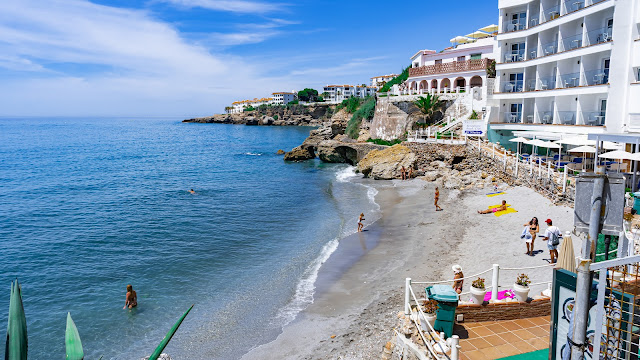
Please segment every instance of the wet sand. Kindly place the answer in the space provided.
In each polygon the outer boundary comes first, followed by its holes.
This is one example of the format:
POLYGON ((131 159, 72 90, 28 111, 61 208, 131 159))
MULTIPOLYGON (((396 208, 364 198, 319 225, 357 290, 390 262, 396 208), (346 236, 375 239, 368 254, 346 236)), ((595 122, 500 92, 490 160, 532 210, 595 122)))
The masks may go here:
MULTIPOLYGON (((242 360, 261 359, 367 359, 379 358, 384 344, 393 338, 393 329, 397 324, 397 315, 403 308, 405 278, 410 277, 415 281, 433 281, 452 278, 451 266, 456 263, 462 266, 466 276, 488 269, 495 263, 503 267, 521 267, 547 264, 548 251, 544 242, 537 239, 535 245, 538 252, 535 257, 525 255, 525 245, 519 237, 524 223, 536 215, 542 224, 541 235, 546 227, 543 222, 550 217, 563 232, 573 228, 573 212, 571 208, 554 206, 550 201, 532 190, 524 187, 507 188, 505 196, 485 197, 489 190, 481 189, 466 192, 460 198, 457 191, 441 190, 441 205, 444 211, 435 212, 433 204, 433 184, 416 179, 409 181, 381 181, 376 186, 379 192, 375 199, 381 207, 382 217, 363 231, 342 239, 338 248, 321 268, 317 281, 314 302, 283 330, 276 340, 258 347, 244 356, 242 360), (492 214, 480 215, 475 211, 500 203, 503 198, 519 212, 496 217, 492 214)), ((551 280, 552 267, 524 271, 536 282, 551 280)), ((501 285, 512 283, 517 275, 516 271, 501 272, 501 285)), ((538 293, 547 286, 532 287, 531 296, 538 293)), ((574 237, 574 247, 577 251, 581 241, 574 237)), ((482 276, 490 281, 491 273, 482 276)), ((470 281, 463 286, 467 292, 470 281)))

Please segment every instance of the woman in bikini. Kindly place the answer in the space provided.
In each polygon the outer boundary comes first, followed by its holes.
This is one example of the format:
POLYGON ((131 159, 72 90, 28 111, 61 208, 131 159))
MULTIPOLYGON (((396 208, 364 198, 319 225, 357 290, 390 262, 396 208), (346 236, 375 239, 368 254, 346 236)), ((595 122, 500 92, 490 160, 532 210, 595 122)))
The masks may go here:
POLYGON ((502 204, 500 206, 493 208, 485 210, 478 210, 479 215, 480 214, 484 214, 495 213, 501 211, 507 210, 506 200, 502 200, 502 204))
POLYGON ((130 309, 137 306, 137 296, 136 292, 132 289, 132 285, 127 285, 127 289, 125 305, 123 309, 129 308, 130 309))
POLYGON ((534 256, 534 242, 536 238, 536 234, 539 233, 539 226, 537 217, 533 217, 530 221, 529 223, 523 225, 525 226, 529 226, 529 232, 531 235, 530 245, 529 246, 529 241, 527 241, 527 254, 530 256, 534 256))
POLYGON ((362 232, 363 226, 363 225, 362 221, 365 220, 364 215, 365 214, 361 213, 358 220, 358 225, 357 232, 362 232))

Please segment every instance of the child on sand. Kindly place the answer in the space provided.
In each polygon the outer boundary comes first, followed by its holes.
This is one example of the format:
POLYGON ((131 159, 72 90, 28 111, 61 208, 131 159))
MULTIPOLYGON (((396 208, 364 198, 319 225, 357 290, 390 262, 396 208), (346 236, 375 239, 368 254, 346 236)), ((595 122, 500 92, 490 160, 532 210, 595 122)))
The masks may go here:
POLYGON ((462 292, 464 280, 456 280, 459 279, 463 279, 464 277, 461 266, 459 265, 454 265, 453 264, 452 269, 454 273, 454 278, 453 289, 459 294, 462 292))

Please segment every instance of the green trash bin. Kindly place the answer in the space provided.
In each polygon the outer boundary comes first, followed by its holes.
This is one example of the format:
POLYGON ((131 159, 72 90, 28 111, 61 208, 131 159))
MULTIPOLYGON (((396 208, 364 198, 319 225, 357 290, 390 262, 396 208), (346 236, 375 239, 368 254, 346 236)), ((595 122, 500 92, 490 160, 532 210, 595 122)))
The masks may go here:
POLYGON ((458 295, 450 285, 433 285, 425 289, 428 299, 437 301, 438 305, 436 313, 436 318, 434 326, 434 330, 444 332, 447 337, 451 337, 453 333, 453 329, 455 320, 455 313, 458 303, 458 295))
POLYGON ((637 211, 635 212, 640 215, 640 192, 636 192, 632 194, 634 199, 633 209, 637 211))

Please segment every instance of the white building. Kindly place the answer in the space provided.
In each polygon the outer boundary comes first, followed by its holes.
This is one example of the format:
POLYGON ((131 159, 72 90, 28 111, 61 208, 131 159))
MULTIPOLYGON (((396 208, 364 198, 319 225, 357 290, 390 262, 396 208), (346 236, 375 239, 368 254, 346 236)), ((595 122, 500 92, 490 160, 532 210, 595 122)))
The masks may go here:
POLYGON ((255 108, 263 104, 268 105, 274 104, 275 98, 256 98, 252 100, 245 100, 233 102, 231 107, 227 107, 226 110, 227 114, 241 113, 247 108, 255 108))
POLYGON ((500 27, 497 42, 496 85, 492 103, 496 108, 492 113, 489 134, 490 140, 505 143, 507 137, 514 136, 513 131, 534 131, 537 138, 558 139, 564 134, 613 133, 640 131, 640 1, 632 0, 499 0, 500 27))
POLYGON ((328 85, 323 88, 323 94, 321 94, 326 102, 338 103, 342 101, 351 97, 357 97, 364 98, 368 96, 374 96, 377 90, 378 89, 374 87, 346 85, 328 85))
POLYGON ((388 74, 390 75, 386 75, 371 77, 370 80, 371 78, 370 86, 378 88, 382 87, 382 86, 396 77, 400 75, 398 74, 388 74))
POLYGON ((272 93, 273 102, 271 103, 275 104, 280 105, 285 105, 292 101, 296 100, 296 94, 292 92, 274 92, 276 93, 272 93))

